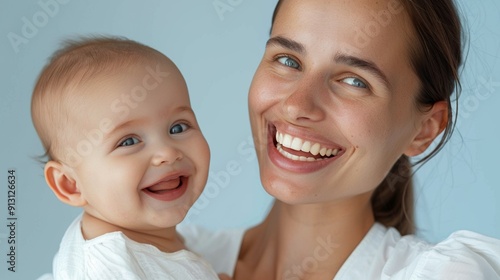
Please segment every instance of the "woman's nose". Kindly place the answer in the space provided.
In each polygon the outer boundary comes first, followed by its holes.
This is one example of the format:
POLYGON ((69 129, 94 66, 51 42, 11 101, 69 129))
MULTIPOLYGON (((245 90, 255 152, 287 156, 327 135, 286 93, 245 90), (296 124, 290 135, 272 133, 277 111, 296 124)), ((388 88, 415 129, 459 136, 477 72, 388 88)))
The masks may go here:
POLYGON ((297 86, 293 90, 293 91, 286 96, 282 103, 283 114, 288 117, 292 122, 297 121, 302 121, 306 120, 313 121, 319 121, 324 118, 325 114, 321 100, 321 94, 323 94, 323 84, 319 79, 309 80, 304 79, 298 82, 297 86))
POLYGON ((182 159, 183 157, 183 153, 179 149, 174 146, 170 144, 164 143, 161 144, 154 152, 154 154, 152 158, 152 165, 155 166, 159 166, 163 164, 172 164, 177 161, 182 159))

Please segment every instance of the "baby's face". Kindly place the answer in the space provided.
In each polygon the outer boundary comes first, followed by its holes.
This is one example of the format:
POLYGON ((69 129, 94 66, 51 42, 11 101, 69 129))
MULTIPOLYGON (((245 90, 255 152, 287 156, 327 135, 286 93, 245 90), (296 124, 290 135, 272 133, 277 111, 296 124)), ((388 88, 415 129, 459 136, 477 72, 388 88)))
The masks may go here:
POLYGON ((79 135, 72 145, 73 158, 78 160, 73 168, 78 188, 86 202, 85 211, 90 214, 109 223, 129 229, 142 230, 151 230, 170 227, 179 223, 202 192, 207 179, 210 155, 208 145, 199 127, 194 113, 191 108, 187 89, 183 78, 175 66, 167 61, 146 63, 124 69, 123 73, 113 74, 93 82, 84 90, 82 99, 83 109, 75 109, 75 125, 81 129, 79 135))

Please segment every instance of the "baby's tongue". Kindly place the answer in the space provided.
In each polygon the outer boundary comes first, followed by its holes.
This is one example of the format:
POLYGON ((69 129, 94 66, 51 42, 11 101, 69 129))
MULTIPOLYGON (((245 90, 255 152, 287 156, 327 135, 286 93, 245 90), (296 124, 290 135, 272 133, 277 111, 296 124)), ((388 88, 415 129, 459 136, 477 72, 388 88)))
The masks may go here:
POLYGON ((180 177, 178 177, 178 178, 167 181, 163 181, 148 188, 149 191, 153 192, 157 192, 161 191, 174 189, 178 187, 180 183, 180 177))

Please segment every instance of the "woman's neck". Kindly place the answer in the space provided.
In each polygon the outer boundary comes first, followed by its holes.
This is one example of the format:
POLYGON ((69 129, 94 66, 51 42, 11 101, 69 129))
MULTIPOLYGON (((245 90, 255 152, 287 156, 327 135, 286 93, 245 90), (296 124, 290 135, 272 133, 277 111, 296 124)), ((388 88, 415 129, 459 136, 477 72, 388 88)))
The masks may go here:
POLYGON ((235 274, 235 279, 332 279, 349 256, 373 225, 374 220, 370 202, 370 193, 343 201, 329 204, 288 205, 277 200, 264 222, 248 231, 244 238, 235 274))

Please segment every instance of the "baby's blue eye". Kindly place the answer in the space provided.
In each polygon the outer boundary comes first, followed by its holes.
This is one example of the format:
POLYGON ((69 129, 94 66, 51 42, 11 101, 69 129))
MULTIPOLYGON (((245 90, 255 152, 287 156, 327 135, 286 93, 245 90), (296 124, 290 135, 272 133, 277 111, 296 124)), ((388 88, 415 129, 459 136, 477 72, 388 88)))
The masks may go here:
POLYGON ((139 143, 141 141, 135 137, 130 137, 126 139, 119 144, 120 147, 129 146, 131 146, 139 143))
POLYGON ((188 125, 183 123, 179 123, 172 126, 169 131, 170 134, 176 134, 181 133, 188 129, 189 127, 188 125))
POLYGON ((366 86, 365 82, 358 78, 353 77, 350 77, 342 79, 342 81, 352 86, 360 88, 367 88, 367 84, 366 86))
POLYGON ((290 57, 284 56, 277 59, 278 62, 284 65, 295 69, 299 69, 300 67, 299 63, 295 60, 290 57))

